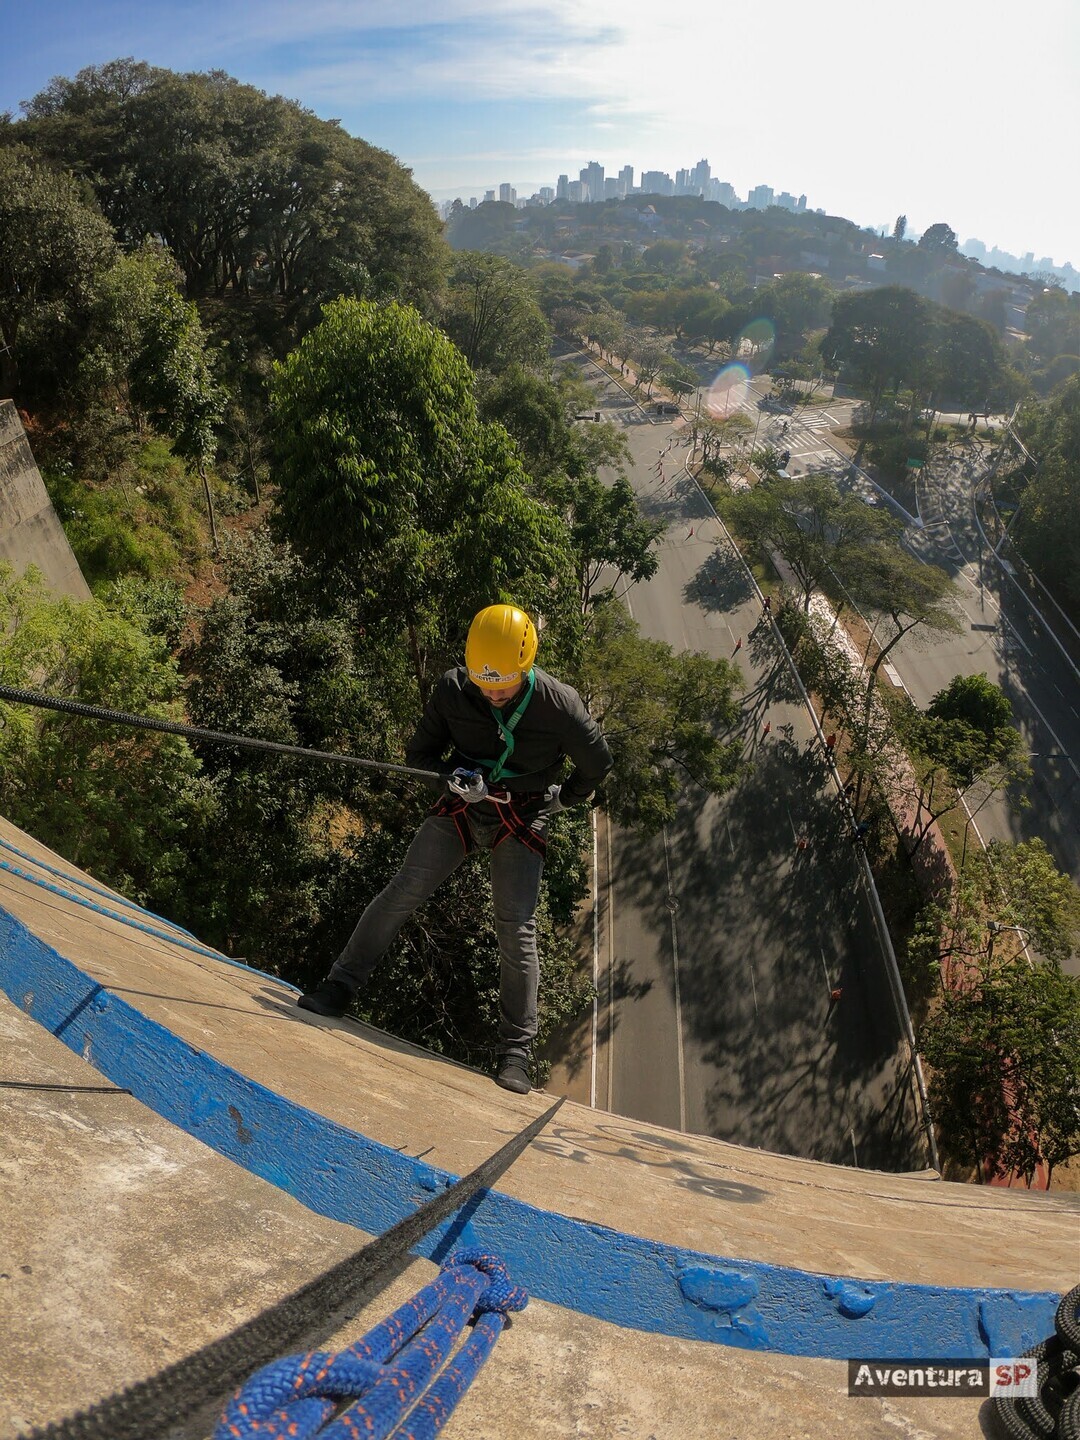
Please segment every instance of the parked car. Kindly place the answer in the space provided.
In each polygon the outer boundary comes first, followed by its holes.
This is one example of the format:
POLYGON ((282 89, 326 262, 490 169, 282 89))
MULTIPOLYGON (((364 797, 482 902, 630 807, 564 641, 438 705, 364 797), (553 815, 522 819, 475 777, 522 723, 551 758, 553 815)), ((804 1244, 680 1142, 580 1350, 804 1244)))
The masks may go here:
POLYGON ((654 411, 658 414, 681 414, 680 407, 676 402, 659 401, 654 403, 654 411))

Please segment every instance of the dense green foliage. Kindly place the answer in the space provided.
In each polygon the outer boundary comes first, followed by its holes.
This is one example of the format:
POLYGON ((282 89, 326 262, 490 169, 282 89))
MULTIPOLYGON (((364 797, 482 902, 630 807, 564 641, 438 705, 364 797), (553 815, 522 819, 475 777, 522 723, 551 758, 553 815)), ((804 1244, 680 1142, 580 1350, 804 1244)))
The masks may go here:
POLYGON ((935 1017, 922 1028, 919 1042, 932 1068, 929 1098, 944 1140, 951 1151, 979 1167, 988 1166, 990 1179, 1016 1171, 1031 1181, 1041 1161, 1051 1171, 1080 1150, 1080 1111, 1077 1106, 1077 1076, 1080 1072, 1080 979, 1063 973, 1057 965, 1016 959, 998 966, 984 960, 966 985, 945 991, 935 1017))
POLYGON ((392 156, 348 135, 336 122, 321 120, 294 102, 267 95, 219 71, 181 75, 126 58, 81 70, 73 80, 58 78, 28 104, 25 118, 9 128, 8 140, 22 140, 40 154, 87 180, 122 246, 135 249, 147 234, 161 237, 181 267, 190 295, 266 292, 288 305, 313 308, 320 300, 374 284, 379 292, 421 298, 437 283, 441 265, 438 222, 429 200, 392 156))
POLYGON ((1045 406, 1027 405, 1018 418, 1018 428, 1034 461, 1034 469, 1025 463, 1022 473, 1029 476, 1020 498, 1020 512, 1013 531, 1026 557, 1076 617, 1080 619, 1080 375, 1074 375, 1059 386, 1045 406))

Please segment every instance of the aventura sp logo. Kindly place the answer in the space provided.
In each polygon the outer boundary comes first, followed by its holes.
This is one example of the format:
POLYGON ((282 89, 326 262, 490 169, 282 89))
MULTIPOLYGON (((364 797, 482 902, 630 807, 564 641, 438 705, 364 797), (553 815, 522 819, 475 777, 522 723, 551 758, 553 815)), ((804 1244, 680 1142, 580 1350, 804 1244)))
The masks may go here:
POLYGON ((848 1358, 848 1395, 853 1396, 957 1396, 972 1397, 1000 1395, 1010 1397, 1035 1396, 1039 1393, 1035 1359, 1020 1357, 1005 1357, 986 1360, 956 1359, 874 1359, 848 1358))

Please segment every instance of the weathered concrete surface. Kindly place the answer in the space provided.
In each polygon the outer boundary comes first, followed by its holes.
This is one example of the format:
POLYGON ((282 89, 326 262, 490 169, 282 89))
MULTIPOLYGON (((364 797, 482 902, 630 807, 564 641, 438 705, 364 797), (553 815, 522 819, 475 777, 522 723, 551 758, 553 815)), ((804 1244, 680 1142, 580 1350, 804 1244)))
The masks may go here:
MULTIPOLYGON (((193 1140, 113 1085, 0 996, 0 1045, 2 1049, 0 1196, 0 1440, 7 1440, 73 1413, 157 1371, 226 1332, 360 1247, 369 1236, 316 1214, 193 1140)), ((620 1328, 534 1299, 501 1338, 492 1357, 444 1430, 450 1440, 547 1440, 556 1436, 721 1440, 754 1434, 764 1440, 791 1440, 795 1437, 966 1437, 979 1434, 979 1401, 857 1401, 847 1398, 844 1363, 755 1354, 620 1328)), ((359 1296, 351 1319, 336 1317, 305 1342, 332 1350, 347 1346, 435 1276, 435 1265, 410 1259, 381 1288, 359 1296)), ((213 1428, 218 1406, 210 1403, 172 1432, 178 1440, 203 1440, 213 1428)))
POLYGON ((54 510, 27 440, 17 409, 12 401, 3 399, 0 403, 0 560, 8 562, 20 575, 30 564, 40 570, 49 589, 58 595, 66 595, 78 600, 90 599, 90 592, 58 518, 54 510))
MULTIPOLYGON (((114 1086, 19 1010, 26 998, 9 985, 15 1005, 0 999, 0 1106, 0 1440, 84 1406, 196 1349, 321 1272, 368 1237, 319 1215, 175 1128, 114 1086)), ((949 1285, 1062 1291, 1074 1283, 1080 1257, 1080 1215, 1073 1197, 971 1189, 921 1177, 855 1171, 740 1148, 610 1116, 567 1103, 553 1125, 502 1177, 497 1189, 543 1209, 695 1250, 835 1274, 949 1285)), ((196 1048, 346 1127, 458 1174, 468 1172, 550 1103, 550 1096, 510 1097, 486 1078, 356 1024, 308 1020, 286 986, 146 934, 33 883, 29 875, 70 890, 72 881, 40 869, 39 861, 73 876, 75 868, 2 821, 4 855, 25 877, 0 868, 0 908, 112 992, 196 1048)), ((534 1299, 511 1327, 445 1432, 452 1437, 629 1436, 686 1437, 961 1436, 980 1434, 979 1401, 849 1401, 843 1362, 741 1350, 626 1329, 534 1299)), ((362 1334, 436 1272, 418 1258, 309 1343, 332 1349, 362 1334)), ((210 1433, 211 1415, 175 1432, 186 1440, 210 1433)), ((108 898, 86 889, 89 902, 109 907, 108 898)))

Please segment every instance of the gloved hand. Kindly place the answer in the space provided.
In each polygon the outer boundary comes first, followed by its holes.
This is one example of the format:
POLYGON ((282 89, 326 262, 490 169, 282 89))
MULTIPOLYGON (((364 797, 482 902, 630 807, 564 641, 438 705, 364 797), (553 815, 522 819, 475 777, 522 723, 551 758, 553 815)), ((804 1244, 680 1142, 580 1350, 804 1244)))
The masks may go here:
POLYGON ((568 808, 561 800, 561 785, 553 784, 547 788, 544 794, 544 800, 541 813, 549 817, 553 816, 568 808))
POLYGON ((544 793, 543 799, 536 814, 530 823, 530 828, 539 831, 545 830, 551 818, 567 808, 561 800, 561 786, 553 783, 544 793))
POLYGON ((488 788, 482 772, 478 770, 468 770, 459 766, 446 781, 450 791, 470 804, 484 800, 488 794, 488 788))

